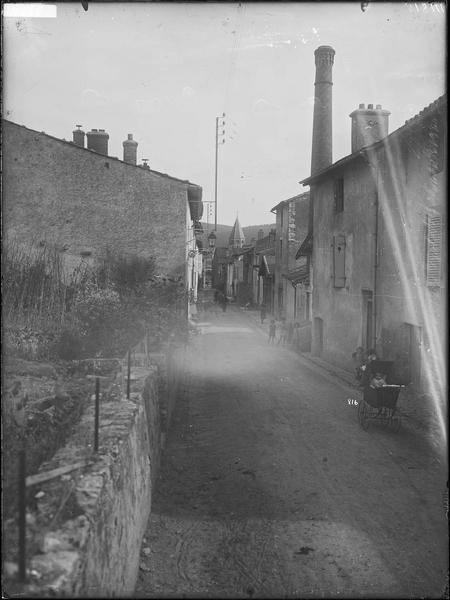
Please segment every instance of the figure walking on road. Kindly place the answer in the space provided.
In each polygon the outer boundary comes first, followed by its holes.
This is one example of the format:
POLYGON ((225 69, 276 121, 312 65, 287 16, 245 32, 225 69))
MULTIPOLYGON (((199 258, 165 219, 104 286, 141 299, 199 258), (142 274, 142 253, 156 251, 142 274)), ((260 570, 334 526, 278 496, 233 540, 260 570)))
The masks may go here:
POLYGON ((226 312, 228 301, 228 299, 226 295, 223 295, 221 305, 222 303, 222 308, 223 312, 226 312))
POLYGON ((269 326, 269 338, 268 343, 270 344, 274 344, 275 342, 276 329, 276 325, 275 320, 272 319, 269 326))
POLYGON ((283 344, 283 347, 286 343, 287 335, 287 327, 285 319, 282 319, 280 327, 280 334, 279 336, 277 345, 283 344))
POLYGON ((266 309, 265 304, 262 304, 261 307, 260 312, 261 324, 263 324, 266 317, 266 309))

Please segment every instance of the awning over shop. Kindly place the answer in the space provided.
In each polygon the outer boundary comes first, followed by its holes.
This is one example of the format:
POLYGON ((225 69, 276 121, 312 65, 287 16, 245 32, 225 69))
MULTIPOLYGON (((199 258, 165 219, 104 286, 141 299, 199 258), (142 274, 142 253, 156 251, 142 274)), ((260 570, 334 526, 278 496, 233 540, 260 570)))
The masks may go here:
POLYGON ((305 239, 298 250, 295 258, 298 259, 303 256, 309 256, 312 254, 313 246, 313 235, 311 231, 309 231, 305 239))
POLYGON ((260 265, 258 273, 259 276, 266 277, 271 275, 268 262, 266 258, 266 256, 262 256, 260 265))
POLYGON ((287 279, 294 285, 301 284, 305 285, 309 285, 309 269, 308 265, 303 265, 293 270, 286 274, 282 275, 287 279))

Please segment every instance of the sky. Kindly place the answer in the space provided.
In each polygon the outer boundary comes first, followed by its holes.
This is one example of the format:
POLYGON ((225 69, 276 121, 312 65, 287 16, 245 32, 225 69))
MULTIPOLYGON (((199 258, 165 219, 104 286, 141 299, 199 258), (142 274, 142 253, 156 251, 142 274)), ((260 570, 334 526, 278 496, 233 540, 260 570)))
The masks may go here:
POLYGON ((122 142, 131 132, 138 143, 138 163, 145 157, 153 169, 196 183, 203 188, 204 220, 214 223, 215 138, 217 117, 222 115, 218 159, 218 223, 232 224, 238 214, 242 226, 275 222, 271 207, 306 190, 298 182, 310 174, 315 65, 314 50, 321 45, 331 45, 336 51, 333 72, 333 162, 350 153, 350 113, 361 103, 380 104, 391 112, 389 130, 393 131, 445 92, 446 10, 444 3, 370 3, 363 12, 360 2, 336 3, 301 2, 243 3, 90 2, 86 12, 80 2, 56 3, 56 18, 3 17, 4 116, 14 122, 70 141, 76 124, 82 124, 84 131, 103 128, 109 133, 109 155, 123 158, 122 142))

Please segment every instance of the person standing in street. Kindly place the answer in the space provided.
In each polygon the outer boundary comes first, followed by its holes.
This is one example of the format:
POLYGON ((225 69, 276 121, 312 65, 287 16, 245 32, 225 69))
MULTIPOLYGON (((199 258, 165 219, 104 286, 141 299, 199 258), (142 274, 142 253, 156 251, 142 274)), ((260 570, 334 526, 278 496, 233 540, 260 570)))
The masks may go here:
POLYGON ((280 332, 277 345, 283 344, 283 347, 286 343, 287 337, 287 325, 285 319, 283 318, 281 322, 280 328, 280 332))
POLYGON ((261 324, 263 324, 266 317, 266 308, 264 302, 261 306, 260 312, 261 324))
POLYGON ((275 343, 276 329, 276 325, 275 320, 272 319, 269 326, 269 338, 268 342, 269 344, 273 344, 275 343))
POLYGON ((226 295, 224 294, 222 298, 222 303, 221 301, 222 307, 223 312, 226 312, 228 301, 228 299, 226 295))

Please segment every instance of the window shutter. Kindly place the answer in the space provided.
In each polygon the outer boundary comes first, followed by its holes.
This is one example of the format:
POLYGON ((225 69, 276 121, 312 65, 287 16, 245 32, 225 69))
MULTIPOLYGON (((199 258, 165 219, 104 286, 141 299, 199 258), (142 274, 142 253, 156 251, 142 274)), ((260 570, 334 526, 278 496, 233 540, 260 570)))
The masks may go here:
POLYGON ((334 237, 334 244, 333 249, 334 261, 334 287, 344 287, 346 278, 345 277, 345 245, 346 247, 345 236, 339 235, 334 237))
POLYGON ((440 216, 435 216, 427 215, 427 235, 426 258, 426 284, 429 286, 436 286, 440 285, 441 279, 441 256, 442 234, 442 224, 440 216))

